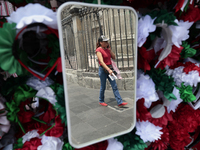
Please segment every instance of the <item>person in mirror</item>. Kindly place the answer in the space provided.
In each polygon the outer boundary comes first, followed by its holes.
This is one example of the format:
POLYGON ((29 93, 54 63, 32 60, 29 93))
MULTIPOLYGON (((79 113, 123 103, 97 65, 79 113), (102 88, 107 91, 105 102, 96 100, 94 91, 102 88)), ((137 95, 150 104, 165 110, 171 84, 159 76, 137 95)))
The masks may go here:
POLYGON ((114 59, 115 59, 115 55, 112 51, 110 46, 108 42, 109 40, 109 39, 102 35, 102 36, 98 38, 98 40, 96 48, 96 54, 98 58, 99 64, 99 70, 98 74, 100 78, 101 85, 100 90, 99 100, 99 104, 103 106, 106 106, 109 105, 104 102, 104 96, 106 85, 106 79, 108 78, 109 81, 113 90, 114 95, 116 100, 119 107, 126 105, 128 104, 125 102, 123 102, 118 90, 117 85, 115 80, 112 81, 109 77, 108 75, 110 74, 112 77, 113 72, 109 67, 109 65, 112 65, 111 58, 114 59), (106 70, 108 71, 105 71, 106 70))

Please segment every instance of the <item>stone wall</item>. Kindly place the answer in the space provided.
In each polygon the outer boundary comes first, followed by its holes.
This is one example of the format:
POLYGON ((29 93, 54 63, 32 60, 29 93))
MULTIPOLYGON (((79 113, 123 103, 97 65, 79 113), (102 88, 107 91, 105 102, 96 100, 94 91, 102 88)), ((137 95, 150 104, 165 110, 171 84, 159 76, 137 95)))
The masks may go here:
MULTIPOLYGON (((81 86, 88 88, 100 89, 100 79, 97 73, 89 72, 80 71, 71 69, 66 69, 66 78, 68 82, 70 82, 78 84, 81 86)), ((121 72, 122 79, 117 79, 116 82, 119 90, 133 90, 134 88, 134 79, 133 75, 134 75, 133 71, 129 71, 125 72, 121 72)), ((110 85, 109 81, 107 81, 106 89, 108 90, 112 90, 111 86, 110 85)))

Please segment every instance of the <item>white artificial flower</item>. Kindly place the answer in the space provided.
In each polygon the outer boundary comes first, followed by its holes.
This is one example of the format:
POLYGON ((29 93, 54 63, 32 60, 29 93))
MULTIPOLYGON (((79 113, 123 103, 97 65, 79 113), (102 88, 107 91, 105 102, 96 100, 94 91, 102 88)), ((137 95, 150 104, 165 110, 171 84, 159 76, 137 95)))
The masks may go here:
POLYGON ((39 90, 45 87, 52 85, 54 82, 54 81, 47 77, 45 80, 46 81, 43 81, 34 76, 33 76, 29 78, 26 83, 27 85, 38 91, 39 90))
POLYGON ((62 149, 64 142, 59 139, 60 138, 48 136, 43 135, 42 138, 42 139, 41 141, 42 145, 38 146, 37 150, 62 150, 62 149))
POLYGON ((38 130, 34 130, 27 132, 23 137, 22 135, 23 142, 22 140, 23 144, 27 141, 31 141, 29 140, 36 137, 39 137, 39 135, 37 131, 38 130))
POLYGON ((167 107, 168 113, 170 113, 170 111, 176 112, 175 111, 179 104, 183 101, 180 97, 180 94, 178 89, 174 87, 173 92, 173 93, 176 97, 177 99, 176 100, 172 99, 170 103, 167 107))
POLYGON ((7 21, 10 23, 14 23, 18 24, 16 26, 17 29, 21 29, 26 26, 33 23, 42 23, 54 29, 57 29, 57 19, 56 12, 52 12, 54 11, 38 3, 34 4, 30 3, 23 7, 20 7, 15 11, 11 13, 9 17, 7 17, 7 21))
POLYGON ((116 139, 112 138, 110 139, 108 139, 108 146, 106 150, 123 150, 123 144, 116 139))
POLYGON ((40 89, 36 94, 37 97, 39 97, 47 99, 51 104, 55 105, 56 101, 57 102, 55 93, 50 87, 47 87, 40 89))
POLYGON ((138 47, 140 47, 144 44, 146 40, 149 35, 150 32, 154 32, 156 30, 156 26, 153 23, 156 18, 153 19, 148 15, 145 16, 139 19, 138 24, 138 41, 137 39, 138 44, 137 42, 138 47))
POLYGON ((151 78, 150 79, 149 75, 140 74, 138 77, 137 82, 136 99, 137 100, 143 98, 145 99, 144 106, 145 104, 145 107, 149 108, 151 106, 152 102, 157 101, 159 98, 156 92, 155 88, 155 84, 151 78))
POLYGON ((141 121, 143 122, 138 121, 136 124, 136 131, 137 129, 136 134, 145 142, 154 142, 156 140, 161 139, 161 135, 164 133, 160 131, 162 128, 163 127, 155 126, 155 125, 151 123, 147 120, 148 121, 141 121))
POLYGON ((187 74, 183 71, 184 67, 182 66, 175 68, 174 70, 170 69, 169 68, 166 72, 167 75, 171 75, 174 79, 175 82, 177 86, 181 87, 181 83, 184 82, 184 85, 187 86, 189 85, 192 86, 196 87, 197 85, 200 81, 199 72, 196 70, 191 71, 187 74))
POLYGON ((178 26, 173 25, 169 25, 169 27, 172 32, 172 43, 176 46, 180 48, 180 45, 182 45, 182 41, 184 41, 188 39, 189 37, 189 28, 192 26, 193 22, 186 21, 185 23, 183 20, 178 21, 177 18, 174 22, 178 24, 178 26))

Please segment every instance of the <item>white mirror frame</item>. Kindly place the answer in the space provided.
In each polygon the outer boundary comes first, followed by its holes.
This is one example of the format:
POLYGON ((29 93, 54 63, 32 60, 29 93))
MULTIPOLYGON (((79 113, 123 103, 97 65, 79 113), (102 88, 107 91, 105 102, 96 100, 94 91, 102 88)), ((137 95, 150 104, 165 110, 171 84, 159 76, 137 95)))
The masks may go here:
MULTIPOLYGON (((135 41, 134 48, 135 49, 134 54, 134 79, 135 77, 134 84, 134 99, 133 105, 134 116, 133 120, 134 122, 132 127, 127 130, 101 138, 93 140, 89 142, 82 144, 78 145, 74 145, 71 139, 71 129, 70 125, 67 125, 68 131, 68 135, 69 143, 75 148, 80 148, 84 147, 112 138, 125 134, 131 132, 134 128, 136 124, 136 90, 137 72, 137 39, 138 33, 137 35, 138 23, 138 16, 136 12, 132 7, 126 6, 105 5, 91 4, 87 3, 75 2, 66 2, 59 7, 57 13, 57 21, 58 25, 59 37, 60 48, 61 54, 62 64, 65 64, 65 57, 64 48, 62 29, 61 19, 61 15, 60 15, 64 7, 68 6, 69 5, 79 5, 93 7, 109 8, 116 9, 125 9, 130 10, 134 13, 135 17, 135 26, 136 28, 135 33, 135 37, 137 37, 133 40, 135 41)), ((62 65, 63 81, 65 93, 65 105, 66 109, 67 123, 70 124, 70 116, 68 95, 67 86, 67 81, 65 73, 65 65, 62 65)))

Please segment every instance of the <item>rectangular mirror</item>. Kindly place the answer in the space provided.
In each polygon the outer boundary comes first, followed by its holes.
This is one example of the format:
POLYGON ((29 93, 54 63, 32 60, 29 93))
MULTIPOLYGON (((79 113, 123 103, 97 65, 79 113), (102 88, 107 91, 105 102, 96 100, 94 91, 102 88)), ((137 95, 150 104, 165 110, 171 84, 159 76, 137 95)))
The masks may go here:
POLYGON ((138 20, 137 15, 134 9, 130 7, 100 5, 72 2, 68 2, 60 6, 57 13, 59 34, 62 59, 63 76, 67 114, 68 128, 69 141, 72 146, 76 148, 80 148, 124 134, 132 131, 135 126, 136 120, 136 100, 135 100, 137 57, 137 24, 138 20), (110 63, 110 57, 114 58, 112 54, 116 55, 113 61, 118 69, 114 68, 117 73, 118 78, 113 81, 109 82, 108 74, 103 71, 103 67, 99 64, 100 56, 105 61, 103 52, 96 51, 97 43, 101 43, 100 48, 102 50, 109 51, 110 56, 108 56, 110 63), (117 106, 123 102, 122 107, 117 106), (107 106, 102 106, 102 103, 107 104, 107 106), (104 92, 104 86, 106 89, 104 92))

